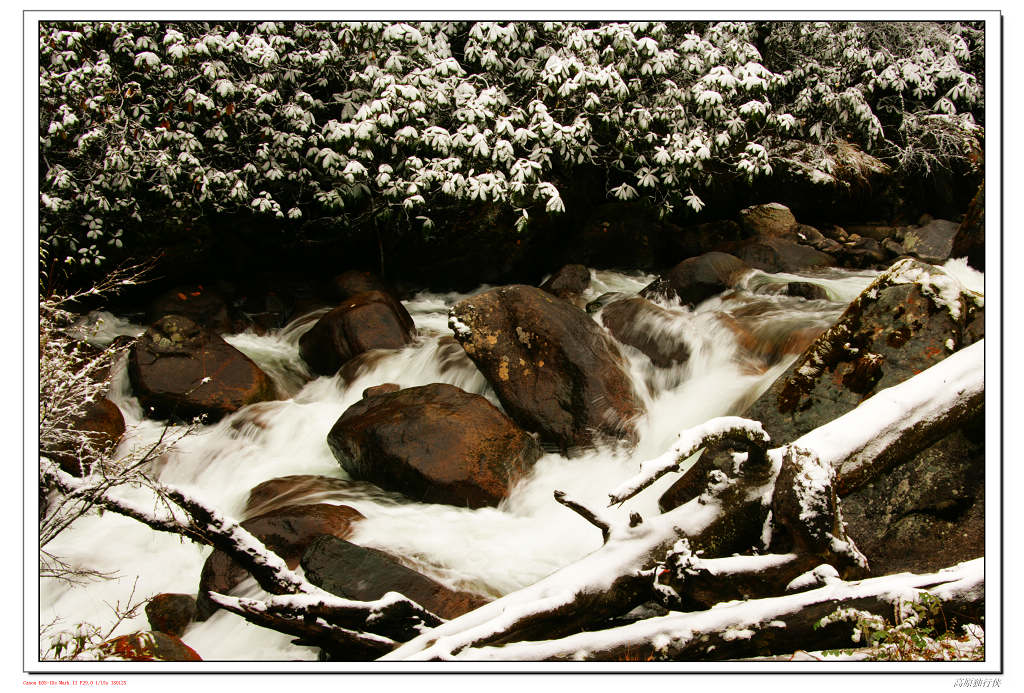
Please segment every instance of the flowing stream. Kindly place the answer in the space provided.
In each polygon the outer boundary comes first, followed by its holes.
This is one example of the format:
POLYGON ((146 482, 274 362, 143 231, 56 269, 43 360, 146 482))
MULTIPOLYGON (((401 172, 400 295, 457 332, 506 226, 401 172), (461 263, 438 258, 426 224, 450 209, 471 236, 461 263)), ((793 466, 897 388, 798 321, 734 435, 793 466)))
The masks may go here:
MULTIPOLYGON (((590 505, 605 507, 608 491, 636 472, 641 461, 663 453, 681 430, 716 416, 739 413, 776 379, 804 348, 794 338, 828 328, 877 272, 832 270, 811 275, 771 275, 752 271, 740 288, 712 298, 693 309, 667 305, 673 318, 644 326, 653 334, 686 341, 692 358, 675 368, 658 368, 633 347, 621 346, 636 389, 648 411, 639 425, 640 441, 636 449, 598 448, 573 458, 545 454, 498 508, 471 509, 412 502, 398 494, 362 484, 298 501, 347 504, 365 515, 351 541, 382 549, 448 586, 496 597, 526 586, 600 546, 600 532, 552 499, 557 488, 590 505), (779 293, 790 280, 822 286, 829 299, 808 300, 779 293)), ((250 488, 270 478, 306 474, 348 479, 326 444, 327 433, 339 416, 371 386, 391 382, 407 387, 444 381, 499 402, 482 375, 449 339, 447 308, 471 294, 421 293, 404 302, 417 326, 417 339, 404 349, 375 354, 347 381, 341 375, 311 379, 298 354, 298 340, 322 312, 303 316, 282 329, 262 336, 247 332, 225 337, 271 376, 287 399, 253 405, 184 438, 151 472, 162 482, 178 486, 231 516, 242 520, 250 488)), ((104 626, 113 622, 112 606, 166 592, 195 594, 209 548, 151 529, 135 521, 108 513, 80 518, 47 548, 71 563, 118 576, 73 587, 53 580, 41 581, 40 622, 72 630, 79 621, 104 626)), ((317 649, 292 645, 292 637, 255 626, 220 609, 207 622, 191 624, 182 639, 206 660, 316 660, 317 649)), ((129 429, 120 452, 154 443, 164 430, 164 424, 145 419, 122 367, 115 370, 110 396, 123 411, 129 429)), ((594 270, 585 302, 608 292, 635 294, 656 277, 649 275, 594 270)), ((670 474, 616 511, 657 513, 657 499, 675 477, 670 474)), ((101 343, 121 334, 140 334, 144 328, 101 313, 102 321, 92 339, 101 343)), ((149 629, 141 609, 137 616, 121 623, 114 635, 149 629)), ((236 589, 234 594, 260 594, 251 578, 236 589)))

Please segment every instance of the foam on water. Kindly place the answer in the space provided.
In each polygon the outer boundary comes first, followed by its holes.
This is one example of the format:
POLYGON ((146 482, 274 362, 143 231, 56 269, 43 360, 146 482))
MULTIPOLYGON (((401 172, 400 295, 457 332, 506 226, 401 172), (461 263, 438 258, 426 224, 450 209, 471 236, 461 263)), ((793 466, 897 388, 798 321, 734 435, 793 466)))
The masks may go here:
MULTIPOLYGON (((783 275, 785 281, 809 281, 825 287, 833 301, 813 301, 741 291, 710 299, 694 309, 665 305, 677 327, 670 337, 685 340, 691 355, 687 362, 671 369, 657 368, 635 348, 622 346, 627 368, 648 413, 636 424, 641 438, 636 449, 601 447, 570 458, 546 453, 498 508, 469 509, 411 502, 392 492, 366 493, 358 487, 326 495, 327 502, 348 504, 364 514, 352 541, 389 551, 417 569, 453 587, 495 597, 526 586, 600 546, 600 532, 552 498, 556 488, 593 507, 605 508, 609 491, 638 470, 641 461, 663 454, 682 430, 716 416, 739 413, 784 370, 796 355, 767 360, 739 345, 736 328, 775 338, 766 325, 786 331, 830 324, 874 274, 833 272, 830 276, 783 275)), ((499 402, 486 380, 452 340, 447 324, 448 307, 467 295, 423 293, 405 302, 418 327, 415 341, 404 349, 380 353, 346 376, 312 378, 298 355, 298 340, 323 311, 300 318, 276 333, 229 335, 228 341, 259 364, 289 398, 252 405, 185 438, 153 470, 160 481, 183 488, 231 516, 242 518, 250 488, 271 478, 301 474, 348 478, 327 447, 326 435, 341 414, 361 398, 364 388, 390 381, 408 387, 444 381, 499 402)), ((104 602, 124 601, 137 575, 136 598, 167 592, 196 593, 202 564, 211 550, 109 513, 82 518, 47 547, 77 564, 120 574, 120 579, 71 588, 49 580, 42 581, 42 622, 60 616, 66 624, 88 621, 100 624, 113 620, 104 602)), ((182 639, 207 659, 316 659, 316 649, 290 645, 291 637, 254 626, 222 610, 204 623, 191 624, 182 639)), ((121 451, 154 443, 164 431, 163 423, 146 420, 121 365, 115 373, 111 396, 125 414, 129 429, 121 451)), ((636 293, 655 277, 594 270, 585 301, 607 292, 636 293)), ((632 510, 647 516, 657 512, 657 498, 676 478, 670 474, 613 512, 624 520, 632 510)), ((143 614, 120 625, 117 634, 148 628, 143 614)), ((780 275, 761 275, 749 288, 777 281, 780 275)), ((142 328, 117 324, 118 331, 137 334, 142 328)), ((250 581, 238 589, 256 589, 250 581)))

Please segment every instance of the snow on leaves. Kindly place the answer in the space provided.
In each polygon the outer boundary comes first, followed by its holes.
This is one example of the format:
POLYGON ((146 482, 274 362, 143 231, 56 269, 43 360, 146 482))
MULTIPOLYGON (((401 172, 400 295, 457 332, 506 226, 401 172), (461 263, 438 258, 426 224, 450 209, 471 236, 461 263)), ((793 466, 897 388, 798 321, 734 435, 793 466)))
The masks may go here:
POLYGON ((187 226, 204 212, 242 209, 294 219, 346 214, 355 199, 412 224, 424 208, 476 200, 523 210, 536 204, 551 214, 564 211, 563 187, 576 165, 591 164, 608 170, 607 195, 622 200, 649 198, 666 212, 681 206, 699 214, 712 173, 751 182, 782 168, 814 181, 836 183, 834 157, 808 151, 808 137, 822 147, 846 140, 873 154, 916 166, 963 154, 954 141, 981 136, 970 115, 985 105, 977 74, 983 45, 980 30, 967 24, 922 24, 920 32, 889 33, 882 25, 836 22, 765 24, 744 23, 402 22, 229 22, 53 22, 40 27, 40 148, 46 168, 41 182, 41 239, 52 251, 80 262, 100 262, 109 236, 86 237, 85 213, 136 233, 142 216, 165 218, 170 227, 187 226), (897 98, 904 100, 898 145, 877 115, 897 98), (921 153, 931 132, 943 132, 941 152, 921 153))

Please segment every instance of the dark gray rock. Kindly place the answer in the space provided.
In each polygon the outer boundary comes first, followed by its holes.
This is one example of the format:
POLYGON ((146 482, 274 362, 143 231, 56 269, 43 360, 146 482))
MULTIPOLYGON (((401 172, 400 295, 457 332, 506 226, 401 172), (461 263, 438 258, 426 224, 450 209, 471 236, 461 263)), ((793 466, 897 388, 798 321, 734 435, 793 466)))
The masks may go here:
POLYGON ((905 259, 881 275, 851 304, 835 324, 814 341, 785 373, 757 400, 744 416, 761 421, 776 445, 786 443, 846 413, 879 390, 899 383, 937 363, 957 349, 967 346, 980 338, 980 329, 968 330, 968 325, 977 325, 983 310, 968 293, 956 299, 957 317, 935 300, 934 291, 918 283, 905 283, 909 273, 920 272, 937 276, 939 281, 954 281, 942 269, 905 259))
POLYGON ((949 259, 959 227, 956 222, 944 220, 933 220, 923 226, 906 230, 902 240, 902 246, 908 254, 930 263, 941 263, 949 259))
POLYGON ((970 424, 944 437, 912 458, 847 494, 842 500, 843 517, 847 525, 847 532, 868 559, 872 574, 880 575, 904 571, 926 573, 985 555, 984 490, 984 412, 970 424))
POLYGON ((301 564, 309 581, 328 592, 347 599, 366 601, 379 599, 389 592, 397 592, 418 603, 428 610, 445 619, 451 619, 475 609, 491 600, 485 597, 467 592, 453 590, 430 578, 399 563, 395 558, 380 550, 359 546, 335 537, 322 536, 311 543, 302 558, 301 564))

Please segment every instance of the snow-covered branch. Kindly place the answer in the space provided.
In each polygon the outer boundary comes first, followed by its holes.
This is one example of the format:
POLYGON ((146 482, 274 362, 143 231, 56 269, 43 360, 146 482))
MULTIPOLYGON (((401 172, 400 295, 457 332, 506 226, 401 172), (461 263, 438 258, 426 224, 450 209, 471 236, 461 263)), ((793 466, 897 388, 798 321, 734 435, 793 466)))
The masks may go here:
POLYGON ((656 458, 642 462, 639 473, 626 481, 609 494, 611 504, 621 504, 652 484, 667 473, 678 471, 687 460, 701 449, 719 446, 725 443, 741 442, 750 449, 748 463, 755 464, 754 456, 763 461, 769 438, 760 423, 732 416, 715 418, 680 433, 679 440, 667 451, 656 458))

